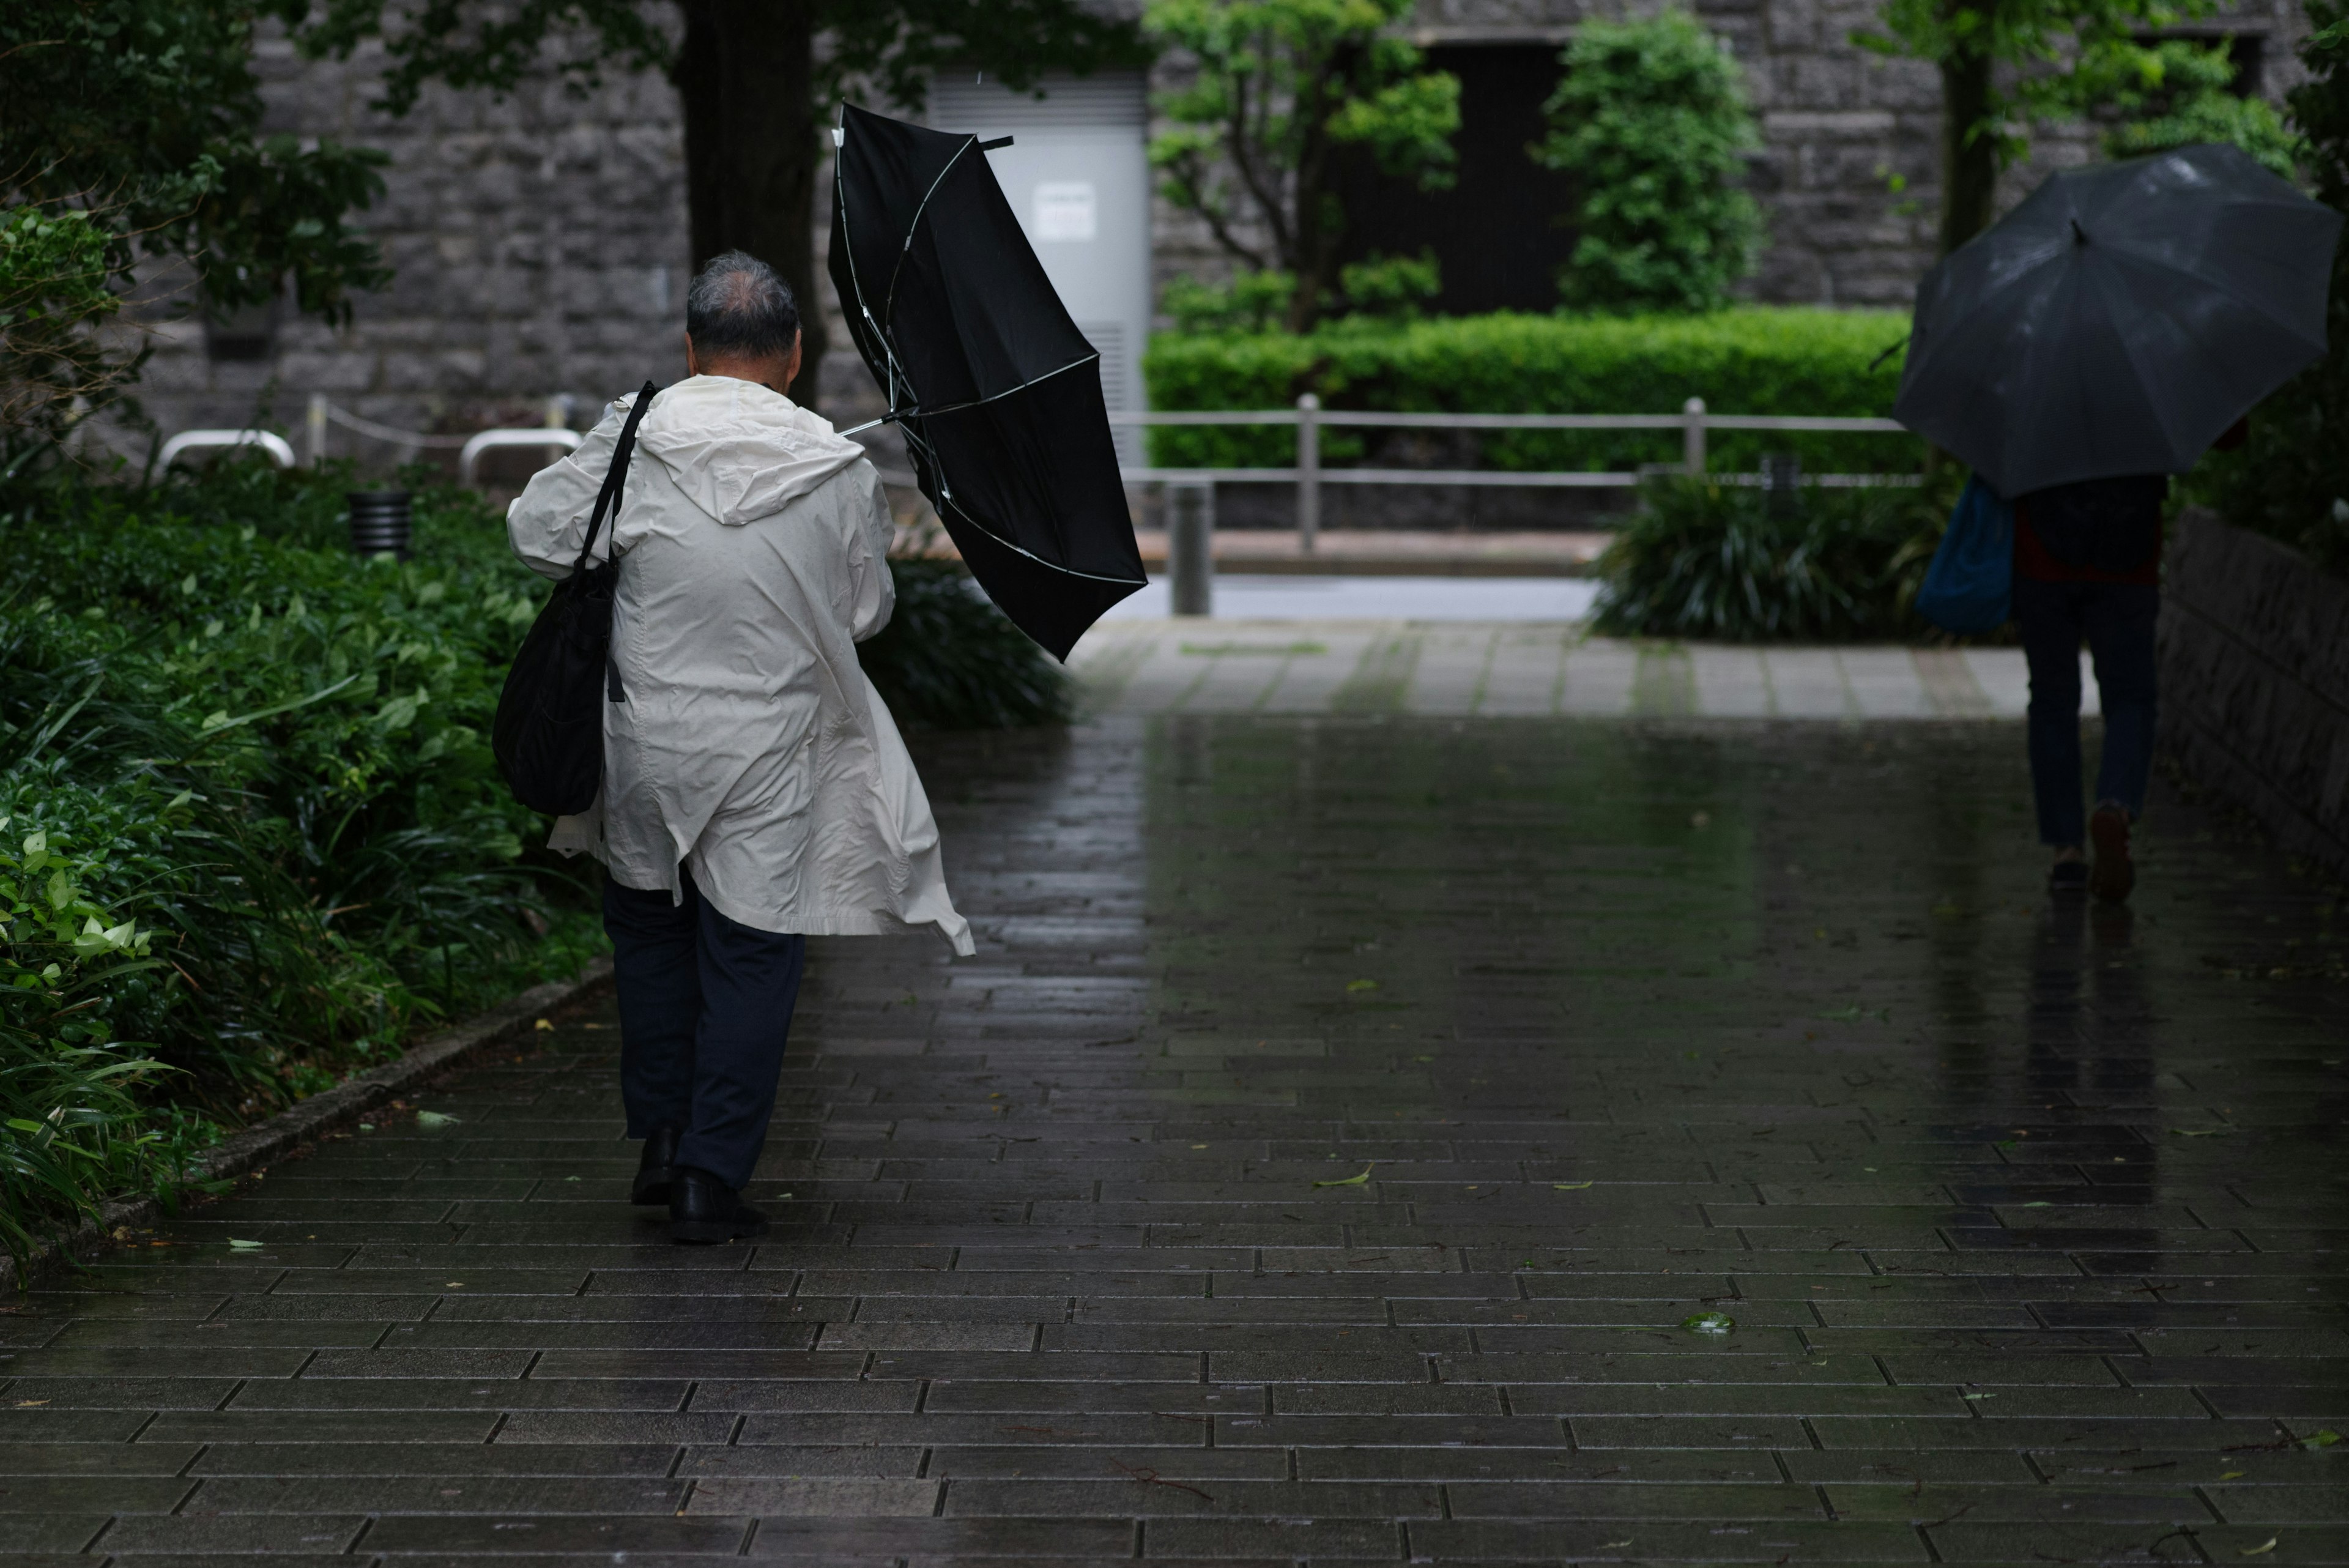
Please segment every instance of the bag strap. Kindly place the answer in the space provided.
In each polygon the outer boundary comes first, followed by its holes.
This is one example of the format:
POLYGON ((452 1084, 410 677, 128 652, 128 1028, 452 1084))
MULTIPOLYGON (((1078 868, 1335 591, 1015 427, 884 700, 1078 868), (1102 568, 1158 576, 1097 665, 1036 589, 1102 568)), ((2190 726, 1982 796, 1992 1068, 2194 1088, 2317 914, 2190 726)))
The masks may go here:
POLYGON ((591 524, 574 569, 574 575, 589 568, 593 548, 608 509, 612 516, 616 535, 618 504, 634 448, 638 425, 657 391, 656 384, 648 379, 640 390, 626 417, 591 517, 591 524))

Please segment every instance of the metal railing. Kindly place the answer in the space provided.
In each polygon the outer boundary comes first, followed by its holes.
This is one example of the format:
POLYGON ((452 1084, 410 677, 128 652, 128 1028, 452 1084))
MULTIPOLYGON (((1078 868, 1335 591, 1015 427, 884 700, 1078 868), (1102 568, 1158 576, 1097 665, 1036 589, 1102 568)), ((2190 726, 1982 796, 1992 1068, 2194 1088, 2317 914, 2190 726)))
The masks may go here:
POLYGON ((565 452, 576 450, 584 439, 579 432, 564 428, 508 428, 486 430, 469 437, 460 450, 459 463, 460 484, 472 484, 477 460, 483 452, 494 449, 532 446, 562 448, 565 452))
POLYGON ((567 452, 576 450, 584 437, 569 428, 570 400, 557 396, 545 400, 545 423, 536 427, 505 427, 457 435, 409 431, 384 425, 335 405, 322 393, 309 397, 305 423, 306 461, 314 465, 326 461, 329 426, 336 426, 412 452, 430 449, 458 451, 460 483, 472 484, 479 458, 487 451, 520 447, 558 447, 567 452))
POLYGON ((192 451, 253 446, 262 448, 282 469, 296 467, 296 457, 291 445, 275 433, 257 429, 202 429, 181 431, 164 441, 158 461, 158 468, 168 468, 183 454, 192 451))
POLYGON ((497 428, 460 435, 408 431, 383 425, 336 406, 322 395, 312 395, 307 407, 305 458, 297 460, 294 448, 282 437, 269 431, 211 429, 185 431, 168 439, 161 450, 158 465, 163 468, 191 451, 251 446, 261 447, 280 467, 291 469, 304 461, 314 467, 326 461, 328 426, 336 425, 409 452, 429 449, 455 449, 459 453, 460 483, 473 484, 479 458, 490 450, 536 447, 575 451, 585 437, 567 427, 568 405, 563 399, 547 400, 547 422, 544 426, 497 428))
MULTIPOLYGON (((1702 398, 1690 397, 1678 414, 1506 414, 1324 410, 1315 394, 1301 395, 1293 410, 1114 411, 1108 416, 1112 426, 1291 426, 1297 430, 1297 458, 1293 467, 1121 467, 1121 475, 1129 483, 1295 483, 1300 549, 1311 553, 1319 530, 1320 488, 1324 483, 1550 488, 1628 488, 1640 483, 1643 472, 1621 472, 1325 468, 1320 462, 1320 431, 1324 427, 1454 430, 1680 431, 1682 438, 1682 472, 1706 473, 1708 431, 1714 430, 1910 435, 1906 427, 1889 419, 1865 417, 1728 415, 1709 413, 1702 398)), ((1830 487, 1916 484, 1914 475, 1825 473, 1803 476, 1801 482, 1830 487)), ((1761 474, 1723 474, 1728 483, 1761 484, 1761 474)))

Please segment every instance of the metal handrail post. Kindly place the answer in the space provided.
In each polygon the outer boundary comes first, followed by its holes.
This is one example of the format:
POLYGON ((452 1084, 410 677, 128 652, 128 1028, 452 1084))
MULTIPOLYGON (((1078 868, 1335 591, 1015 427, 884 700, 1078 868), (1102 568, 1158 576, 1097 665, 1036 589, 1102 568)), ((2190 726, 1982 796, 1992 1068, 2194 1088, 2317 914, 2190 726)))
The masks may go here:
POLYGON ((312 467, 323 466, 326 460, 327 448, 328 400, 323 393, 313 393, 308 398, 305 428, 306 462, 312 467))
POLYGON ((1701 397, 1690 397, 1683 405, 1684 432, 1684 471, 1692 477, 1706 472, 1706 404, 1701 397))
POLYGON ((1319 423, 1319 402, 1317 395, 1308 392, 1297 400, 1297 501, 1300 554, 1313 554, 1319 526, 1320 492, 1319 423))

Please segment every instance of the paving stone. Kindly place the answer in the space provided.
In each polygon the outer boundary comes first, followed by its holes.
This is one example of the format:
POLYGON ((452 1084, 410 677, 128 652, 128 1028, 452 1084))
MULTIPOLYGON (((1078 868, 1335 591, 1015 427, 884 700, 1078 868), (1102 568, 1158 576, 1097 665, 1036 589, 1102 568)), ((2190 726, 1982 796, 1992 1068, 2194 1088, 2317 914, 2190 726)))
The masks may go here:
POLYGON ((737 1555, 752 1522, 745 1519, 674 1517, 664 1511, 659 1516, 616 1519, 600 1517, 394 1516, 378 1519, 367 1532, 367 1549, 382 1553, 438 1552, 503 1556, 514 1552, 594 1552, 608 1563, 615 1553, 667 1552, 737 1555))
POLYGON ((107 1531, 101 1545, 109 1553, 200 1553, 222 1557, 293 1552, 318 1553, 347 1550, 369 1521, 357 1513, 282 1515, 225 1515, 197 1513, 169 1516, 122 1512, 107 1531))
MULTIPOLYGON (((2328 1168, 2340 1081, 2339 898, 2158 784, 2132 911, 2052 906, 2038 885, 2019 731, 1999 722, 1756 725, 1338 714, 1109 719, 1058 735, 924 736, 918 746, 981 956, 956 962, 926 941, 817 940, 757 1195, 782 1222, 757 1245, 680 1250, 626 1203, 609 1006, 583 1009, 525 1062, 492 1064, 434 1091, 463 1133, 342 1138, 250 1184, 0 1321, 0 1552, 136 1564, 268 1557, 400 1565, 672 1563, 730 1555, 823 1564, 1433 1563, 2229 1561, 2349 1561, 2349 1505, 2316 1432, 2349 1429, 2349 1334, 2337 1321, 2349 1204, 2289 1171, 2328 1168)), ((1910 657, 1776 651, 1709 662, 1690 689, 1722 693, 1736 659, 1865 715, 1923 678, 1910 657)), ((1576 705, 1576 659, 1556 645, 1534 709, 1576 705)), ((1627 657, 1609 703, 1650 691, 1627 657)))
MULTIPOLYGON (((136 1477, 119 1475, 60 1475, 0 1478, 0 1515, 13 1516, 117 1511, 144 1513, 169 1513, 195 1488, 193 1481, 170 1477, 136 1477)), ((14 1527, 0 1521, 0 1539, 5 1539, 14 1527)))
MULTIPOLYGON (((212 1442, 189 1471, 200 1477, 388 1476, 492 1476, 496 1475, 633 1477, 665 1476, 678 1459, 674 1444, 585 1445, 510 1442, 489 1444, 381 1443, 286 1443, 257 1442, 212 1442)), ((152 1445, 140 1444, 131 1451, 142 1452, 152 1445)))

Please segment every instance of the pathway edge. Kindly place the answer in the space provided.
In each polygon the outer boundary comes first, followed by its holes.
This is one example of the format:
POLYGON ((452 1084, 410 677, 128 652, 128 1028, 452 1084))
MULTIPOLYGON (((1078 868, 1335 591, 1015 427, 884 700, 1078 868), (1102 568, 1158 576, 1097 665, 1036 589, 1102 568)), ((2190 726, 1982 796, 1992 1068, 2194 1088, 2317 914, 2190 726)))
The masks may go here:
MULTIPOLYGON (((544 982, 412 1047, 393 1062, 355 1075, 235 1134, 191 1162, 181 1190, 199 1183, 240 1176, 269 1163, 419 1083, 435 1077, 531 1029, 539 1016, 589 997, 611 982, 612 960, 601 955, 569 980, 544 982)), ((150 1225, 163 1212, 160 1199, 147 1197, 112 1201, 61 1241, 53 1241, 34 1251, 21 1276, 16 1260, 0 1254, 0 1293, 23 1288, 66 1260, 112 1245, 117 1230, 150 1225)))

